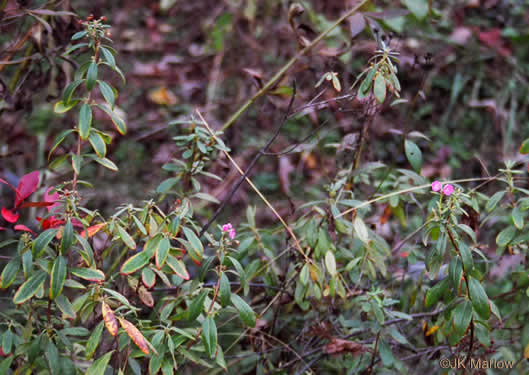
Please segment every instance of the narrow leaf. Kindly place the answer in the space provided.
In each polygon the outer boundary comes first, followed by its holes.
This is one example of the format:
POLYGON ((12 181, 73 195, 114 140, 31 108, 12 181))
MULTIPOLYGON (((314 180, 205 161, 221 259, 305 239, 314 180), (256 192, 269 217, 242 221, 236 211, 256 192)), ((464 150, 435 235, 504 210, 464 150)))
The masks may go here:
POLYGON ((44 283, 48 275, 45 271, 38 271, 19 287, 12 301, 16 304, 21 304, 25 302, 34 296, 38 291, 44 283))
POLYGON ((86 375, 104 375, 107 368, 107 366, 110 360, 113 353, 113 351, 111 351, 96 360, 88 369, 86 373, 86 375))
POLYGON ((50 286, 49 294, 51 300, 55 300, 56 297, 61 294, 63 289, 66 278, 67 270, 67 265, 66 258, 62 256, 58 256, 54 262, 51 273, 50 286))
POLYGON ((216 325, 214 320, 210 315, 202 322, 202 339, 207 355, 212 359, 215 357, 217 345, 217 330, 216 325))
POLYGON ((80 110, 79 119, 79 132, 80 136, 83 140, 87 139, 90 133, 92 120, 92 111, 90 105, 86 103, 83 103, 80 110))
POLYGON ((92 61, 89 66, 87 71, 86 78, 86 87, 88 91, 92 90, 95 84, 97 79, 98 71, 97 63, 93 61, 92 61))
POLYGON ((141 351, 147 355, 149 354, 149 350, 145 339, 141 332, 131 323, 125 319, 121 318, 118 318, 120 323, 122 327, 127 333, 134 343, 139 347, 141 351))

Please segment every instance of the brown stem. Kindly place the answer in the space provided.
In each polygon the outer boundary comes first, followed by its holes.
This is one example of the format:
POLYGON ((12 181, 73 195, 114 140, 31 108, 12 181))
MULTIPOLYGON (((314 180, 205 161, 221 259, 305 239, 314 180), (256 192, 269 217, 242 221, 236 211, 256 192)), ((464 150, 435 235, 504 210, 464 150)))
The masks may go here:
POLYGON ((377 350, 379 339, 381 332, 380 330, 377 334, 374 348, 372 357, 371 362, 368 369, 367 374, 371 374, 375 361, 377 350))

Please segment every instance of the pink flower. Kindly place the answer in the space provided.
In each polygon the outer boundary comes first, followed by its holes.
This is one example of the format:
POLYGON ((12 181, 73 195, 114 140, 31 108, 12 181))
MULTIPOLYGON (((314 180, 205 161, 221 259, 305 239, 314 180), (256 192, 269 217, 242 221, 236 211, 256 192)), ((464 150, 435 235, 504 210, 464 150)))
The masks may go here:
POLYGON ((222 226, 222 231, 224 232, 228 232, 229 237, 233 240, 236 235, 236 233, 231 223, 227 223, 222 226))
POLYGON ((432 190, 435 192, 437 192, 441 190, 442 189, 442 185, 441 182, 437 181, 434 181, 432 184, 432 190))
POLYGON ((442 190, 442 194, 449 196, 453 193, 454 189, 453 185, 449 184, 448 184, 444 186, 442 190))

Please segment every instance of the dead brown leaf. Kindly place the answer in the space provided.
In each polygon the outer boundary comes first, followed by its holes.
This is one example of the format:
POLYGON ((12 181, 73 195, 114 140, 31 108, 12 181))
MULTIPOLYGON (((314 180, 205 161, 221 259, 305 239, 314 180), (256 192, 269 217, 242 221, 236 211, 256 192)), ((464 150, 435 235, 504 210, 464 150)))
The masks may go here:
POLYGON ((324 351, 328 354, 338 354, 343 352, 347 352, 352 354, 353 356, 357 356, 362 354, 368 351, 366 347, 358 343, 351 341, 335 338, 333 337, 329 343, 325 346, 324 351))

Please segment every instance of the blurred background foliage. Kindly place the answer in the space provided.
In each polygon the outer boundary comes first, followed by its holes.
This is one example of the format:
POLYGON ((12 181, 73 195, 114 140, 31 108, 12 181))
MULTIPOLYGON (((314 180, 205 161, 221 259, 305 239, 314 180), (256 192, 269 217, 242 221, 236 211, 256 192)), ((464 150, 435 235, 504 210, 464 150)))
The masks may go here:
MULTIPOLYGON (((179 152, 171 138, 183 132, 184 125, 168 125, 171 121, 188 119, 194 108, 200 108, 215 128, 298 50, 300 40, 313 38, 355 1, 303 1, 304 12, 289 20, 289 2, 285 1, 112 1, 17 2, 3 1, 1 58, 12 63, 0 67, 2 94, 0 105, 2 128, 0 139, 3 169, 20 176, 25 171, 44 166, 45 156, 55 135, 74 119, 65 116, 57 118, 52 112, 53 104, 70 78, 72 67, 64 53, 69 44, 69 36, 80 28, 69 15, 34 14, 30 17, 22 17, 21 4, 27 9, 72 10, 82 17, 106 15, 112 25, 112 37, 120 54, 128 86, 116 103, 126 116, 130 131, 126 137, 116 139, 111 150, 123 173, 117 175, 98 169, 88 169, 84 172, 98 176, 102 185, 98 194, 91 197, 97 207, 113 206, 124 201, 144 199, 164 176, 160 167, 179 152), (49 26, 53 31, 53 39, 45 32, 49 26)), ((373 124, 366 159, 393 163, 396 167, 406 165, 398 132, 419 130, 433 141, 421 140, 425 161, 423 176, 450 178, 476 176, 496 170, 504 158, 515 156, 521 139, 527 138, 528 74, 528 4, 523 1, 429 1, 404 1, 374 1, 363 10, 379 12, 377 19, 388 34, 393 33, 391 46, 400 53, 399 75, 405 100, 419 95, 412 110, 406 105, 386 106, 373 124)), ((322 123, 328 124, 305 144, 303 153, 283 158, 263 158, 254 174, 257 185, 278 200, 285 200, 285 193, 294 191, 299 199, 333 175, 333 151, 320 147, 331 142, 340 143, 344 135, 358 131, 362 125, 352 100, 341 100, 290 119, 273 152, 303 139, 322 123)), ((308 56, 301 59, 277 87, 285 86, 296 79, 299 105, 306 103, 320 93, 319 101, 345 94, 377 46, 368 28, 358 29, 358 18, 353 17, 350 23, 345 23, 308 56), (343 92, 338 93, 330 87, 322 93, 314 84, 328 71, 337 72, 343 92)), ((230 146, 242 163, 264 143, 277 121, 277 108, 285 108, 288 92, 260 99, 227 133, 230 146)), ((231 202, 235 208, 255 198, 241 189, 231 202)), ((223 185, 213 181, 205 181, 213 194, 222 199, 223 185)), ((106 78, 119 87, 121 79, 116 75, 106 78)), ((216 170, 228 169, 220 159, 216 170)))

